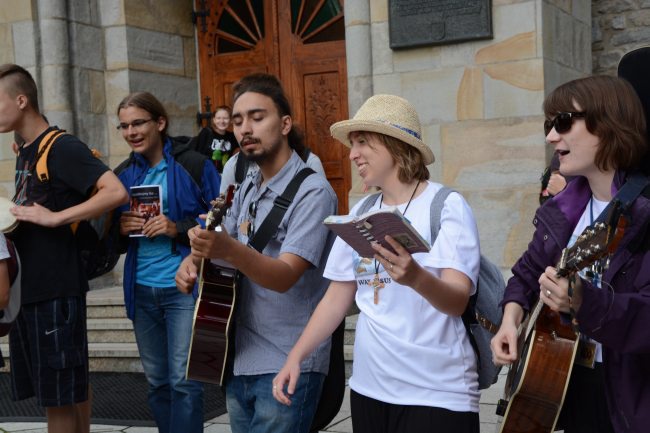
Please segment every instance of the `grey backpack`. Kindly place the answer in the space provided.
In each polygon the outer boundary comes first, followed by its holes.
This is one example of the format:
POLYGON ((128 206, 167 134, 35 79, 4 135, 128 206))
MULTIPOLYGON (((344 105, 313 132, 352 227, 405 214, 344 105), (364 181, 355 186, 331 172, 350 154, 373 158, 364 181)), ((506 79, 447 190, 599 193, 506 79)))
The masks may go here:
MULTIPOLYGON (((499 304, 503 297, 505 288, 505 282, 500 268, 482 255, 481 255, 476 293, 470 297, 467 307, 461 317, 468 332, 470 342, 477 356, 478 376, 479 389, 485 389, 496 383, 501 367, 493 364, 490 342, 500 325, 503 313, 499 304)), ((441 215, 445 200, 453 190, 447 187, 443 187, 437 192, 432 201, 430 211, 431 245, 435 243, 441 224, 441 215)), ((356 215, 360 215, 367 211, 373 206, 380 194, 376 193, 368 197, 361 205, 356 215)))

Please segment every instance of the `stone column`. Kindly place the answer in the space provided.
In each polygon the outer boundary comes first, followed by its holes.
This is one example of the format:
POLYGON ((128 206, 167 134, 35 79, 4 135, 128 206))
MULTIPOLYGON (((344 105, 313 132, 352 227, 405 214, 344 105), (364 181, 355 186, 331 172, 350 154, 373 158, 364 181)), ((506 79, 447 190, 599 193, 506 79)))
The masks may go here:
POLYGON ((41 79, 39 89, 41 96, 41 110, 48 118, 50 124, 55 125, 74 133, 73 101, 71 90, 70 57, 69 57, 67 8, 65 0, 37 0, 38 25, 41 35, 40 58, 41 79))
MULTIPOLYGON (((348 100, 349 116, 353 116, 366 99, 373 95, 373 64, 370 7, 368 0, 350 0, 345 3, 346 55, 348 82, 348 100)), ((350 208, 364 195, 362 180, 354 167, 352 167, 351 174, 352 187, 350 193, 350 208)))

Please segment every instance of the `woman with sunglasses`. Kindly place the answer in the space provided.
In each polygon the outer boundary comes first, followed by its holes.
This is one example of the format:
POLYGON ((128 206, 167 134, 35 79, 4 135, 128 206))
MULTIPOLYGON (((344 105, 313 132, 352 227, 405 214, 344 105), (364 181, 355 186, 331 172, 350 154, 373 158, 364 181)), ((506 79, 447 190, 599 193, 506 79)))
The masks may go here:
POLYGON ((176 288, 175 274, 181 262, 190 252, 187 230, 199 224, 199 215, 208 212, 210 201, 219 195, 219 175, 214 166, 207 158, 168 136, 168 116, 162 104, 148 92, 136 92, 125 97, 118 106, 119 129, 132 151, 128 159, 115 170, 127 190, 134 186, 149 185, 160 186, 162 207, 158 215, 148 218, 141 212, 126 205, 117 210, 121 234, 128 243, 123 283, 127 316, 132 320, 141 361, 149 385, 148 402, 160 432, 203 432, 203 389, 200 383, 184 379, 192 329, 196 290, 193 297, 181 294, 176 288), (128 235, 138 232, 143 236, 133 237, 128 235))
MULTIPOLYGON (((289 354, 285 365, 274 379, 273 395, 281 403, 289 405, 299 376, 301 362, 335 330, 354 301, 360 309, 355 338, 353 374, 350 379, 352 423, 355 433, 422 433, 427 432, 478 433, 480 429, 478 410, 479 397, 476 358, 462 321, 461 316, 476 285, 480 257, 477 227, 470 207, 461 195, 454 192, 445 199, 441 214, 439 234, 428 253, 409 254, 393 237, 386 237, 394 252, 375 244, 375 257, 361 257, 339 237, 335 240, 323 275, 332 281, 299 340, 289 354)), ((394 205, 426 240, 431 241, 430 212, 432 200, 443 185, 429 181, 427 166, 435 161, 432 151, 421 139, 421 128, 417 113, 409 101, 394 95, 376 95, 367 100, 352 119, 335 123, 331 128, 332 136, 350 148, 350 156, 366 186, 379 188, 381 193, 370 207, 370 211, 394 205)), ((351 214, 356 214, 372 196, 352 209, 351 214)))
POLYGON ((564 248, 573 244, 586 227, 591 225, 625 183, 631 174, 640 169, 639 165, 649 149, 645 138, 646 125, 642 106, 633 88, 625 80, 607 76, 597 76, 571 81, 555 89, 544 102, 546 140, 559 157, 561 174, 575 177, 565 189, 538 209, 534 219, 535 233, 527 250, 514 266, 503 298, 504 316, 500 329, 491 342, 497 364, 510 364, 518 358, 517 329, 538 298, 551 309, 571 318, 581 335, 581 347, 593 349, 594 357, 585 356, 589 351, 578 350, 559 423, 566 433, 647 432, 650 425, 650 268, 650 200, 642 193, 626 212, 627 226, 618 246, 612 255, 591 268, 579 270, 569 290, 569 279, 557 277, 555 267, 564 248))

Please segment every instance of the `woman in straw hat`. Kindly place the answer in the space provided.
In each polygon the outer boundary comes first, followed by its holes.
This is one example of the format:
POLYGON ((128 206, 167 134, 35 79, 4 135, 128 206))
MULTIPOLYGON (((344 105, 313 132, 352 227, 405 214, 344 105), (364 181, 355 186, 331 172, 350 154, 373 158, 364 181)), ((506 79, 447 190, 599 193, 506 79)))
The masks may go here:
MULTIPOLYGON (((332 281, 325 296, 318 306, 299 340, 289 354, 286 364, 274 380, 274 397, 288 406, 300 372, 300 362, 333 332, 355 299, 360 311, 355 337, 353 375, 350 379, 352 420, 354 432, 430 432, 479 432, 477 368, 475 356, 460 316, 476 286, 480 258, 477 228, 470 208, 460 194, 452 193, 445 200, 438 237, 429 252, 411 255, 391 237, 386 238, 395 253, 376 244, 374 257, 361 257, 338 237, 330 253, 324 276, 332 281)), ((379 188, 381 193, 369 210, 395 205, 426 240, 431 241, 430 216, 431 201, 442 185, 430 181, 426 165, 434 162, 434 154, 421 139, 421 126, 416 111, 406 99, 390 95, 376 95, 366 101, 353 119, 335 123, 331 128, 332 135, 351 149, 350 156, 366 186, 379 188)), ((350 211, 356 215, 367 198, 350 211)))

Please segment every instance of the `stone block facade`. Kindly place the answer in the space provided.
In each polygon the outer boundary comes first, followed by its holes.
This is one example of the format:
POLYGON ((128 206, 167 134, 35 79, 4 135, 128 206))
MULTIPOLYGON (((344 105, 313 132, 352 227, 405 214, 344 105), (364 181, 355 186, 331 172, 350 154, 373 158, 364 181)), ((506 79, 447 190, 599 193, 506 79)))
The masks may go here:
POLYGON ((622 56, 626 53, 640 47, 650 46, 650 0, 593 0, 592 5, 592 27, 591 31, 593 56, 593 72, 599 74, 615 75, 617 71, 617 66, 622 56))
MULTIPOLYGON (((179 2, 172 0, 143 1, 119 0, 39 0, 28 2, 21 0, 0 0, 0 63, 18 63, 32 72, 39 86, 41 108, 51 122, 73 133, 103 154, 107 163, 114 168, 128 153, 129 149, 115 129, 117 124, 116 107, 123 97, 134 91, 148 90, 158 97, 167 109, 171 118, 170 133, 176 135, 194 135, 197 131, 195 117, 198 106, 197 72, 193 25, 190 19, 192 1, 179 2)), ((6 151, 13 140, 12 134, 0 134, 0 160, 12 159, 13 155, 6 151)), ((12 190, 13 170, 8 163, 9 170, 0 172, 0 189, 12 190)))

